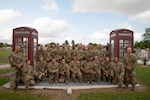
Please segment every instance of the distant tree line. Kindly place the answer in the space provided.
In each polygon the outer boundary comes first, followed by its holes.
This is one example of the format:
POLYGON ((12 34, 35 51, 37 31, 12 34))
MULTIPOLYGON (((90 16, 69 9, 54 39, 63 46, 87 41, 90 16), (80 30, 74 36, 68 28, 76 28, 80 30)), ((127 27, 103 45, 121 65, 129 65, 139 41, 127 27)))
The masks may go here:
POLYGON ((134 47, 137 48, 143 49, 148 48, 150 48, 150 28, 146 28, 145 31, 146 32, 142 35, 143 39, 144 40, 137 42, 139 41, 136 41, 134 47))

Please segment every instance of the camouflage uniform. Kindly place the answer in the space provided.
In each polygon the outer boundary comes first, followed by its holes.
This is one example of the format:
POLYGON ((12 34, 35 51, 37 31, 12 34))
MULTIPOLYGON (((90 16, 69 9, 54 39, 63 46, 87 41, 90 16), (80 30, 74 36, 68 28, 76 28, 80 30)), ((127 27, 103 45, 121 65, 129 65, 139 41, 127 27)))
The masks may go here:
POLYGON ((37 79, 42 81, 46 81, 46 77, 47 71, 46 67, 47 65, 46 61, 38 61, 36 65, 36 77, 37 79))
POLYGON ((42 45, 41 45, 39 50, 38 51, 38 57, 43 56, 45 60, 45 50, 44 50, 42 45))
POLYGON ((93 49, 89 49, 85 50, 85 59, 88 55, 89 56, 91 61, 95 58, 94 57, 95 54, 93 49))
POLYGON ((105 60, 106 55, 105 51, 100 49, 99 49, 95 51, 95 56, 99 56, 98 57, 101 63, 102 61, 103 63, 104 58, 105 60))
POLYGON ((112 73, 113 77, 113 83, 116 84, 117 83, 119 87, 122 87, 124 79, 125 70, 123 64, 122 63, 118 61, 119 62, 113 62, 112 64, 113 68, 112 66, 113 70, 113 75, 112 73), (120 77, 119 78, 119 76, 120 76, 120 77))
POLYGON ((55 58, 56 58, 58 62, 60 62, 62 58, 63 52, 61 49, 57 48, 55 51, 55 58))
POLYGON ((123 59, 123 63, 125 68, 125 84, 127 88, 128 86, 128 85, 131 81, 132 89, 134 89, 136 82, 135 73, 135 69, 137 62, 137 58, 134 54, 130 53, 132 54, 126 54, 123 59), (130 65, 131 69, 132 70, 127 69, 127 67, 129 67, 130 65))
POLYGON ((45 60, 48 62, 50 62, 51 58, 51 48, 49 46, 45 51, 45 60))
POLYGON ((82 74, 80 68, 80 62, 78 60, 76 61, 73 60, 69 63, 71 72, 72 80, 76 83, 80 82, 81 84, 82 80, 82 74), (79 81, 78 82, 78 80, 79 80, 79 81))
POLYGON ((22 80, 26 87, 27 89, 30 85, 33 86, 35 85, 34 77, 35 73, 33 66, 29 65, 25 65, 23 69, 22 70, 22 80))
POLYGON ((49 81, 52 85, 54 83, 52 82, 58 83, 59 73, 59 65, 56 61, 55 63, 51 62, 49 64, 48 62, 47 69, 47 70, 49 74, 49 81))
POLYGON ((94 71, 94 72, 96 75, 95 74, 96 80, 99 84, 100 83, 101 73, 102 66, 100 62, 101 61, 97 61, 95 60, 91 63, 93 63, 94 71))
POLYGON ((111 82, 112 70, 112 63, 110 62, 103 61, 102 64, 102 78, 104 81, 108 80, 109 84, 111 82))
MULTIPOLYGON (((97 74, 93 72, 95 71, 94 70, 93 63, 90 61, 85 60, 82 65, 81 69, 83 74, 83 80, 86 82, 90 81, 91 84, 93 84, 94 76, 97 74), (89 78, 89 79, 88 80, 88 78, 89 78)), ((90 58, 89 57, 89 59, 90 59, 90 58)))
POLYGON ((83 50, 81 49, 74 50, 75 53, 73 54, 77 56, 79 61, 82 61, 84 59, 85 55, 83 50))
POLYGON ((70 68, 68 64, 66 63, 62 64, 62 62, 59 66, 59 82, 62 82, 60 83, 66 82, 67 85, 70 77, 70 68))
POLYGON ((21 68, 23 65, 23 56, 21 52, 16 52, 14 51, 11 55, 10 53, 9 59, 10 65, 11 63, 11 67, 10 70, 11 68, 10 73, 10 87, 15 90, 16 89, 18 84, 19 84, 20 80, 21 76, 20 78, 21 74, 21 68), (21 67, 20 68, 16 66, 20 65, 21 67))
POLYGON ((73 57, 73 50, 71 49, 67 49, 63 52, 65 53, 65 57, 64 57, 67 63, 70 63, 73 57))

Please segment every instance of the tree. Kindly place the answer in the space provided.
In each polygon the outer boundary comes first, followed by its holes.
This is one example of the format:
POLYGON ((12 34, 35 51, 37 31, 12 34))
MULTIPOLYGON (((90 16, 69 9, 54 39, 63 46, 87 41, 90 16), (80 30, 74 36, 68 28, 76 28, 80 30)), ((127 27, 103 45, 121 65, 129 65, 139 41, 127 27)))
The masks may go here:
POLYGON ((72 43, 72 47, 74 51, 75 44, 75 41, 73 39, 71 43, 72 43))
POLYGON ((68 40, 65 40, 65 45, 67 46, 69 44, 68 40))
POLYGON ((150 41, 150 28, 146 28, 145 31, 145 33, 141 36, 143 37, 143 41, 150 41))
POLYGON ((0 48, 1 48, 5 45, 3 43, 0 43, 0 48))

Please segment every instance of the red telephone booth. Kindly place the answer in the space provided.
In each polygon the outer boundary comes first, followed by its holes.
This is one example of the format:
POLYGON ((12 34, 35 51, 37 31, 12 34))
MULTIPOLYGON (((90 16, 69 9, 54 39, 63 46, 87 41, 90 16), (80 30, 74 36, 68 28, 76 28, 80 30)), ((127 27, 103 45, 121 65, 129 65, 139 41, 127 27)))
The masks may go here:
POLYGON ((31 60, 31 64, 34 66, 36 63, 37 58, 38 42, 38 31, 36 29, 29 27, 18 27, 14 29, 13 28, 13 33, 12 40, 13 40, 12 44, 12 48, 13 52, 15 50, 15 46, 17 45, 21 46, 21 52, 22 52, 24 57, 24 61, 27 61, 25 60, 29 59, 31 60))
POLYGON ((110 47, 111 45, 110 50, 110 55, 112 60, 115 56, 117 57, 121 60, 126 52, 127 47, 131 47, 133 51, 133 46, 134 40, 133 31, 126 29, 115 29, 117 30, 113 30, 110 34, 110 47))

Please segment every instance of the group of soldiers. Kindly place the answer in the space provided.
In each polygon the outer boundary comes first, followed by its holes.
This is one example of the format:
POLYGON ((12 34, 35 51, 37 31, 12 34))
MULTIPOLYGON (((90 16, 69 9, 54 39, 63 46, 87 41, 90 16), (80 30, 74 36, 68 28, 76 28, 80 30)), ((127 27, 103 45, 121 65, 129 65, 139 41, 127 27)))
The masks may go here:
POLYGON ((118 58, 119 57, 114 57, 114 59, 110 61, 109 55, 106 50, 103 50, 104 46, 102 45, 98 45, 98 49, 94 50, 92 45, 87 45, 87 47, 81 44, 80 44, 75 48, 72 49, 70 45, 65 46, 65 44, 62 44, 61 49, 59 43, 56 44, 48 44, 46 49, 43 48, 43 45, 40 45, 40 47, 38 51, 38 57, 39 59, 36 64, 35 68, 31 66, 30 61, 31 60, 27 60, 25 65, 24 63, 23 65, 23 58, 20 51, 20 46, 16 46, 16 48, 14 52, 9 56, 9 60, 11 65, 11 71, 10 84, 12 88, 12 89, 16 89, 20 78, 25 85, 28 90, 28 85, 35 85, 36 82, 41 81, 45 82, 48 78, 49 83, 51 84, 61 82, 59 83, 64 83, 68 84, 70 79, 77 84, 81 84, 83 81, 87 83, 94 84, 96 81, 99 85, 101 80, 106 81, 110 83, 117 84, 121 88, 124 83, 126 88, 127 88, 129 83, 133 84, 132 85, 132 91, 133 89, 134 91, 136 82, 135 77, 135 69, 137 60, 136 56, 132 53, 132 49, 129 47, 127 48, 127 52, 121 62, 118 58))

